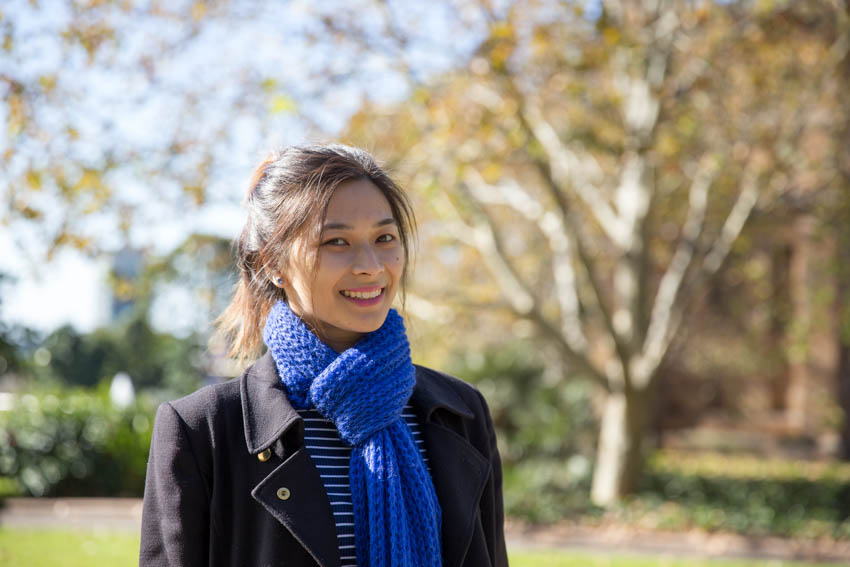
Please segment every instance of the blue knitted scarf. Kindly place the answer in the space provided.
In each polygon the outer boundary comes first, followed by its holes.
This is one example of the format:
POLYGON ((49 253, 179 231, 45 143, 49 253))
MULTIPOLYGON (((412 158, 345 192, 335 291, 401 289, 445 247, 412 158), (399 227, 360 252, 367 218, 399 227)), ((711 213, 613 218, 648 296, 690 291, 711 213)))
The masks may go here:
POLYGON ((394 310, 390 310, 384 324, 377 330, 366 335, 352 347, 339 354, 317 338, 283 300, 271 308, 262 336, 275 361, 280 376, 293 406, 298 409, 313 408, 336 425, 342 439, 352 445, 349 474, 353 505, 357 561, 360 567, 438 567, 442 564, 440 544, 441 512, 430 475, 413 439, 412 433, 401 415, 415 385, 415 375, 402 317, 394 310))

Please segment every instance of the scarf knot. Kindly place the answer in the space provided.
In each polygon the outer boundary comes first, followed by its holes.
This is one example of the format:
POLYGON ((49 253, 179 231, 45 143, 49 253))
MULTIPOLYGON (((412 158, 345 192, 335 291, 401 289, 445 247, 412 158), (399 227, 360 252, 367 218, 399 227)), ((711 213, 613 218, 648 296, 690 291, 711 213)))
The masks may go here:
POLYGON ((359 567, 405 567, 441 565, 440 538, 441 513, 430 475, 401 413, 415 387, 415 374, 402 317, 391 308, 383 325, 342 353, 337 353, 317 338, 284 301, 278 301, 270 311, 263 334, 291 403, 297 409, 313 408, 336 425, 341 438, 352 445, 349 475, 354 513, 356 553, 359 567))

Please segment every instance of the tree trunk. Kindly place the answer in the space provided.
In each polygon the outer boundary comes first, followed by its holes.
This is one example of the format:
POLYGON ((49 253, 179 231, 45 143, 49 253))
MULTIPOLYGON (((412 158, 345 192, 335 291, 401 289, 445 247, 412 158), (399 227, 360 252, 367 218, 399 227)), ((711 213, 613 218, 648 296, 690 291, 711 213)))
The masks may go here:
MULTIPOLYGON (((839 157, 841 176, 841 189, 843 197, 835 224, 836 230, 836 244, 835 255, 837 267, 837 310, 838 316, 837 334, 839 359, 837 373, 837 383, 840 405, 843 411, 844 418, 841 430, 841 442, 842 458, 850 462, 850 227, 847 222, 850 217, 850 146, 850 111, 844 109, 844 125, 842 134, 843 144, 843 151, 839 157)), ((850 87, 850 52, 844 56, 841 66, 842 72, 841 76, 843 88, 850 87)), ((850 17, 850 0, 845 0, 845 11, 850 17)))
POLYGON ((789 279, 791 251, 784 239, 773 251, 771 261, 771 291, 770 326, 769 335, 773 350, 779 360, 776 370, 770 377, 770 399, 771 409, 781 415, 786 412, 789 390, 789 363, 787 349, 789 342, 789 279))
POLYGON ((595 468, 591 492, 592 501, 599 506, 608 506, 616 502, 636 488, 642 457, 641 444, 645 427, 649 398, 644 391, 631 390, 626 392, 612 392, 608 394, 602 416, 595 468))
POLYGON ((846 461, 850 461, 850 342, 845 337, 843 341, 839 330, 839 362, 837 374, 839 397, 839 402, 844 414, 844 419, 840 433, 841 437, 841 457, 846 461))
POLYGON ((789 381, 786 402, 786 421, 791 428, 799 432, 806 431, 807 422, 808 386, 810 380, 809 355, 809 342, 811 327, 811 289, 809 278, 811 259, 811 242, 815 221, 814 217, 807 213, 801 213, 793 220, 791 245, 792 251, 790 260, 789 289, 792 304, 791 333, 787 344, 789 363, 789 381))

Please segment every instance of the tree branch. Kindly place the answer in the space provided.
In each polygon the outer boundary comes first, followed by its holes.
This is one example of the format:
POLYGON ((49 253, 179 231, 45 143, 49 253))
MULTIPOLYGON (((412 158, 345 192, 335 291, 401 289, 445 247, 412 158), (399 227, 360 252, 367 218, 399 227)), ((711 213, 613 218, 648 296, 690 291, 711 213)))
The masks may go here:
POLYGON ((520 117, 535 140, 539 142, 547 156, 548 162, 553 178, 558 185, 572 186, 578 196, 587 206, 590 214, 594 216, 606 234, 619 248, 628 247, 628 231, 615 211, 603 196, 602 192, 590 182, 584 174, 581 161, 560 139, 552 126, 542 115, 539 109, 517 91, 517 95, 520 101, 520 117))
POLYGON ((577 285, 572 263, 572 244, 561 219, 556 213, 547 212, 537 199, 524 190, 513 180, 495 186, 486 183, 477 171, 470 169, 464 179, 473 197, 480 202, 509 206, 535 225, 547 239, 552 256, 553 274, 556 286, 556 294, 561 310, 561 329, 572 350, 584 353, 589 345, 582 329, 579 313, 579 300, 577 292, 577 285))
POLYGON ((610 340, 621 361, 625 362, 628 358, 627 347, 620 339, 614 329, 612 313, 608 306, 590 254, 589 254, 580 229, 581 221, 569 207, 566 199, 551 174, 551 170, 546 163, 540 160, 534 161, 544 181, 544 185, 555 202, 564 224, 574 243, 577 254, 591 288, 596 305, 610 340))
MULTIPOLYGON (((752 165, 743 172, 741 183, 741 190, 717 238, 708 253, 703 259, 698 271, 689 277, 679 293, 680 296, 690 296, 699 283, 707 279, 718 271, 728 256, 731 245, 738 237, 758 200, 757 173, 752 165)), ((651 344, 648 338, 642 355, 636 364, 642 374, 651 377, 661 362, 682 320, 684 311, 688 303, 687 299, 674 302, 670 309, 669 321, 663 331, 660 326, 651 344)))
MULTIPOLYGON (((648 361, 659 361, 667 347, 671 326, 675 319, 674 307, 685 275, 692 263, 695 248, 703 229, 707 203, 708 190, 719 170, 719 163, 711 157, 706 156, 701 162, 692 182, 689 193, 689 206, 681 237, 673 256, 660 282, 651 313, 646 339, 642 347, 641 356, 648 361)), ((657 366, 654 362, 650 362, 646 368, 638 368, 639 375, 649 377, 657 366), (645 374, 646 369, 651 372, 645 374)))
MULTIPOLYGON (((454 225, 455 232, 460 228, 464 234, 464 242, 472 242, 481 254, 482 259, 490 271, 515 313, 534 322, 543 334, 558 344, 567 361, 607 390, 611 388, 606 377, 595 368, 583 352, 576 351, 568 341, 564 334, 558 331, 539 310, 539 302, 530 289, 520 278, 518 272, 506 255, 493 220, 483 208, 476 207, 474 224, 470 225, 460 222, 454 225)), ((461 183, 459 188, 471 202, 475 203, 468 186, 461 183)))
POLYGON ((732 244, 740 234, 746 221, 750 215, 758 200, 757 174, 751 166, 743 174, 741 191, 733 207, 725 221, 720 234, 702 263, 702 271, 706 276, 710 276, 717 272, 727 257, 732 244))

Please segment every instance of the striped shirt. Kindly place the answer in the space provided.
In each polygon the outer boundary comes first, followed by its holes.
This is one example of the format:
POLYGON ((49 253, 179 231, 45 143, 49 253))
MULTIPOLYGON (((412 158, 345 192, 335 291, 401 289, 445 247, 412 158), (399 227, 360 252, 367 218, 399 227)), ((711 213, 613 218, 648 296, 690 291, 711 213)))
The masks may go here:
MULTIPOLYGON (((355 546, 353 508, 349 480, 349 466, 351 447, 340 439, 336 426, 312 408, 297 411, 304 420, 305 434, 304 440, 305 446, 318 471, 323 482, 331 505, 337 530, 341 567, 357 567, 355 546)), ((409 404, 403 408, 402 416, 410 428, 415 442, 427 467, 428 463, 417 415, 409 404)))

